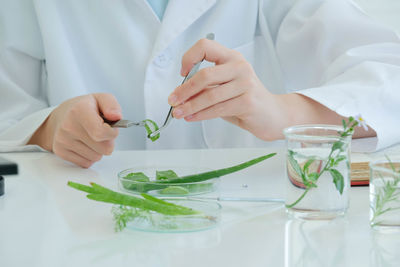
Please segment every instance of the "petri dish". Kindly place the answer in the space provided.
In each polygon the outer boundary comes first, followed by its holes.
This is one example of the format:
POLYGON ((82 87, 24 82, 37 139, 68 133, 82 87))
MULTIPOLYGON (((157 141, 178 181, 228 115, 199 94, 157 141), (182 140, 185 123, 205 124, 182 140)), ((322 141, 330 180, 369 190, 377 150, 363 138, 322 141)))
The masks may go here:
POLYGON ((149 232, 172 233, 179 233, 200 231, 210 229, 215 227, 219 224, 221 216, 221 206, 218 202, 212 201, 207 201, 184 198, 161 198, 164 200, 179 205, 191 208, 201 213, 193 215, 166 215, 150 211, 141 212, 136 216, 126 225, 127 229, 149 232))
POLYGON ((157 177, 156 172, 168 172, 169 170, 173 170, 177 176, 182 177, 183 176, 201 173, 213 170, 205 167, 193 166, 147 166, 145 167, 140 166, 124 170, 118 173, 118 186, 121 191, 133 194, 139 194, 144 193, 159 197, 186 197, 210 193, 219 190, 220 178, 218 177, 206 181, 187 183, 161 183, 157 177), (130 177, 128 176, 133 173, 141 173, 149 178, 141 179, 141 177, 130 177))

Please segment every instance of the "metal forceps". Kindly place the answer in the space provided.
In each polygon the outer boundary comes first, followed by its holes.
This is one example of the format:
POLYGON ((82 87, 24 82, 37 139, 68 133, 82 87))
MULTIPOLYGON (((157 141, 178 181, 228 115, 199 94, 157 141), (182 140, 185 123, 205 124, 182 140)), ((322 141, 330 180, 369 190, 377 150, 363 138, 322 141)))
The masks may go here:
MULTIPOLYGON (((167 116, 164 123, 158 130, 151 133, 147 136, 150 138, 155 136, 161 132, 161 130, 165 129, 169 124, 172 119, 172 113, 173 107, 171 106, 170 108, 167 116)), ((183 84, 195 74, 198 70, 200 66, 204 59, 197 63, 196 63, 187 75, 183 80, 181 84, 183 84)), ((210 40, 214 40, 215 38, 215 37, 214 33, 211 33, 207 34, 206 38, 210 40)))

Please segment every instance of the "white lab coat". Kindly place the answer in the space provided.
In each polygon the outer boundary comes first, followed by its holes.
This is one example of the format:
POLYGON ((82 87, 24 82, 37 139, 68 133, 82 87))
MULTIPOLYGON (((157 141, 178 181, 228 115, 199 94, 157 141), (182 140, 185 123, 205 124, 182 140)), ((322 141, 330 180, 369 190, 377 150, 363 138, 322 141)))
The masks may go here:
MULTIPOLYGON (((182 80, 180 76, 181 57, 196 41, 210 32, 216 33, 216 41, 225 46, 240 51, 251 63, 265 86, 274 93, 298 92, 312 98, 340 114, 346 116, 361 114, 378 134, 378 149, 400 141, 400 39, 394 32, 373 21, 353 4, 345 0, 266 0, 262 1, 224 0, 170 0, 161 23, 146 0, 1 0, 0 5, 0 151, 32 150, 36 148, 25 145, 33 133, 57 105, 70 98, 88 93, 107 92, 114 94, 122 106, 124 118, 138 121, 148 117, 162 125, 169 108, 166 98, 182 80)), ((259 140, 247 132, 220 119, 194 123, 175 120, 154 144, 145 139, 144 129, 135 128, 121 129, 116 145, 118 149, 206 148, 254 146, 264 146, 268 143, 259 140)))

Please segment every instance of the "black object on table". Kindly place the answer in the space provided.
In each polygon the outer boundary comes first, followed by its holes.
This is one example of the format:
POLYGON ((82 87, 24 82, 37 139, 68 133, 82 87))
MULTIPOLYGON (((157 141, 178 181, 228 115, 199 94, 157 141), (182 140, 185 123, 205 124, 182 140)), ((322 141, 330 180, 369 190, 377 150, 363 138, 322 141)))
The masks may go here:
POLYGON ((5 187, 4 183, 4 179, 2 175, 7 175, 18 174, 18 167, 16 163, 12 162, 1 157, 0 158, 0 196, 4 194, 5 187))

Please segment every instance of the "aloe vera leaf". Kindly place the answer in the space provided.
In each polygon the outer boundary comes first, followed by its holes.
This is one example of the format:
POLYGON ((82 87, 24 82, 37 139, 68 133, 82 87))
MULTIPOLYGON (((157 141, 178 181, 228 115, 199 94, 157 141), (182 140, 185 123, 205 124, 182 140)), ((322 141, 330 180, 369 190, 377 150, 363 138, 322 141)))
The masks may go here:
POLYGON ((166 170, 164 171, 156 171, 156 180, 163 180, 176 178, 179 176, 172 170, 166 170))

